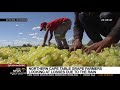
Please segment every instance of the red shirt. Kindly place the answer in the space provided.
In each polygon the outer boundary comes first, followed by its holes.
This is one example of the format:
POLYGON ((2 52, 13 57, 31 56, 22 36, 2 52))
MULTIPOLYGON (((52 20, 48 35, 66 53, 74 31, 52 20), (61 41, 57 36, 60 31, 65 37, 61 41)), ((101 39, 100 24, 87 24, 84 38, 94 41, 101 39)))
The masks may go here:
POLYGON ((48 22, 48 24, 46 26, 47 29, 51 31, 53 31, 57 29, 57 27, 65 21, 69 20, 69 18, 60 18, 56 19, 52 21, 48 22))

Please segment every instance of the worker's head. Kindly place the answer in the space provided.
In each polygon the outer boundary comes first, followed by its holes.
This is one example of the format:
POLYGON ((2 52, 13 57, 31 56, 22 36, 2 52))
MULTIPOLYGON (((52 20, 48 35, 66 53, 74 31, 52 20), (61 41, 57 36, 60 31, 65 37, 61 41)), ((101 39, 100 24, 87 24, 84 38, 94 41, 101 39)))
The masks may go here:
POLYGON ((40 25, 41 28, 40 31, 44 30, 45 32, 46 30, 46 28, 47 22, 42 22, 40 25))

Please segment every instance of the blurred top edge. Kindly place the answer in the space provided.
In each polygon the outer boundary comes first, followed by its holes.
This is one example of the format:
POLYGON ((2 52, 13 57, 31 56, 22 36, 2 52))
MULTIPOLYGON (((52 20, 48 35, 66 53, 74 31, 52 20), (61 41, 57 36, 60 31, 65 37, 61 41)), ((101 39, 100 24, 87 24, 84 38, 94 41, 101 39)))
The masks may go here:
POLYGON ((116 1, 106 0, 59 0, 53 1, 51 0, 47 1, 49 0, 45 0, 41 1, 28 1, 30 2, 26 1, 27 2, 23 1, 18 2, 12 1, 7 1, 7 4, 5 1, 0 4, 0 12, 22 12, 20 11, 25 12, 62 12, 60 11, 64 12, 63 11, 67 12, 80 11, 120 11, 119 4, 120 3, 116 1))

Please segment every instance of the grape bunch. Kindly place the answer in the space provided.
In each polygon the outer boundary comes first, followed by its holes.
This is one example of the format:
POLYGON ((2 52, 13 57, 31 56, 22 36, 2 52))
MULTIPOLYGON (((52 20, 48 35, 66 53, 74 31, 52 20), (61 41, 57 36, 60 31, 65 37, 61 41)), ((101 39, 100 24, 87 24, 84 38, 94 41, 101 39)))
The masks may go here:
POLYGON ((97 53, 94 51, 88 55, 80 49, 78 49, 75 51, 70 52, 66 49, 60 50, 54 45, 50 45, 52 46, 44 46, 46 47, 38 46, 37 48, 33 47, 29 47, 13 48, 8 47, 0 48, 0 64, 27 64, 27 66, 120 66, 120 47, 118 46, 113 46, 109 48, 104 48, 103 52, 97 53))
POLYGON ((81 49, 77 49, 77 50, 70 53, 71 54, 69 58, 64 60, 66 61, 63 63, 63 66, 120 66, 120 47, 112 47, 110 48, 104 48, 104 51, 100 53, 97 53, 94 51, 88 55, 84 52, 83 53, 81 49))
POLYGON ((18 51, 17 49, 11 48, 1 48, 0 51, 0 64, 27 64, 29 66, 62 66, 63 62, 63 60, 61 56, 62 55, 64 50, 62 51, 58 49, 53 47, 54 46, 50 47, 46 46, 47 47, 38 46, 36 49, 33 47, 30 48, 29 52, 25 51, 22 51, 22 49, 18 51))

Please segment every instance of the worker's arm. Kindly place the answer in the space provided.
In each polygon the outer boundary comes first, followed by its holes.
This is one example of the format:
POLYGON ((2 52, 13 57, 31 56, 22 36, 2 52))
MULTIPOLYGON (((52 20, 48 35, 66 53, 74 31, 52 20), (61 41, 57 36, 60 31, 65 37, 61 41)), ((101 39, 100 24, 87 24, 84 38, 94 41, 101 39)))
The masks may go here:
POLYGON ((70 52, 71 51, 82 48, 83 47, 82 43, 82 39, 84 30, 80 22, 79 17, 79 12, 74 12, 75 16, 74 19, 74 23, 73 34, 74 32, 73 37, 74 39, 72 47, 70 48, 70 52))
MULTIPOLYGON (((79 16, 80 12, 74 12, 75 16, 74 21, 74 39, 80 39, 78 40, 82 41, 84 29, 83 26, 80 21, 79 16)), ((96 18, 94 19, 98 18, 98 17, 100 13, 101 12, 87 12, 85 13, 90 13, 88 14, 94 18, 92 19, 96 18)), ((97 34, 98 38, 97 36, 98 40, 101 40, 101 37, 98 35, 97 34)), ((96 34, 95 32, 94 34, 96 34)))
POLYGON ((111 32, 109 33, 107 37, 111 37, 111 43, 114 43, 119 41, 120 39, 120 18, 118 18, 118 20, 115 26, 113 27, 111 32))
POLYGON ((50 42, 53 36, 53 31, 50 31, 50 37, 48 41, 49 46, 50 44, 50 42))
POLYGON ((46 41, 48 37, 48 34, 49 30, 47 30, 45 35, 44 38, 43 45, 41 46, 45 46, 46 41))
POLYGON ((100 52, 103 48, 108 47, 112 46, 110 45, 117 42, 120 40, 120 18, 118 18, 118 21, 117 21, 115 26, 113 27, 111 31, 105 39, 99 42, 93 44, 89 47, 84 50, 85 52, 89 53, 93 50, 97 51, 95 52, 100 52))
POLYGON ((81 42, 82 40, 84 30, 80 22, 79 17, 79 12, 75 12, 74 25, 74 32, 73 30, 74 34, 74 40, 77 39, 79 39, 81 42))

